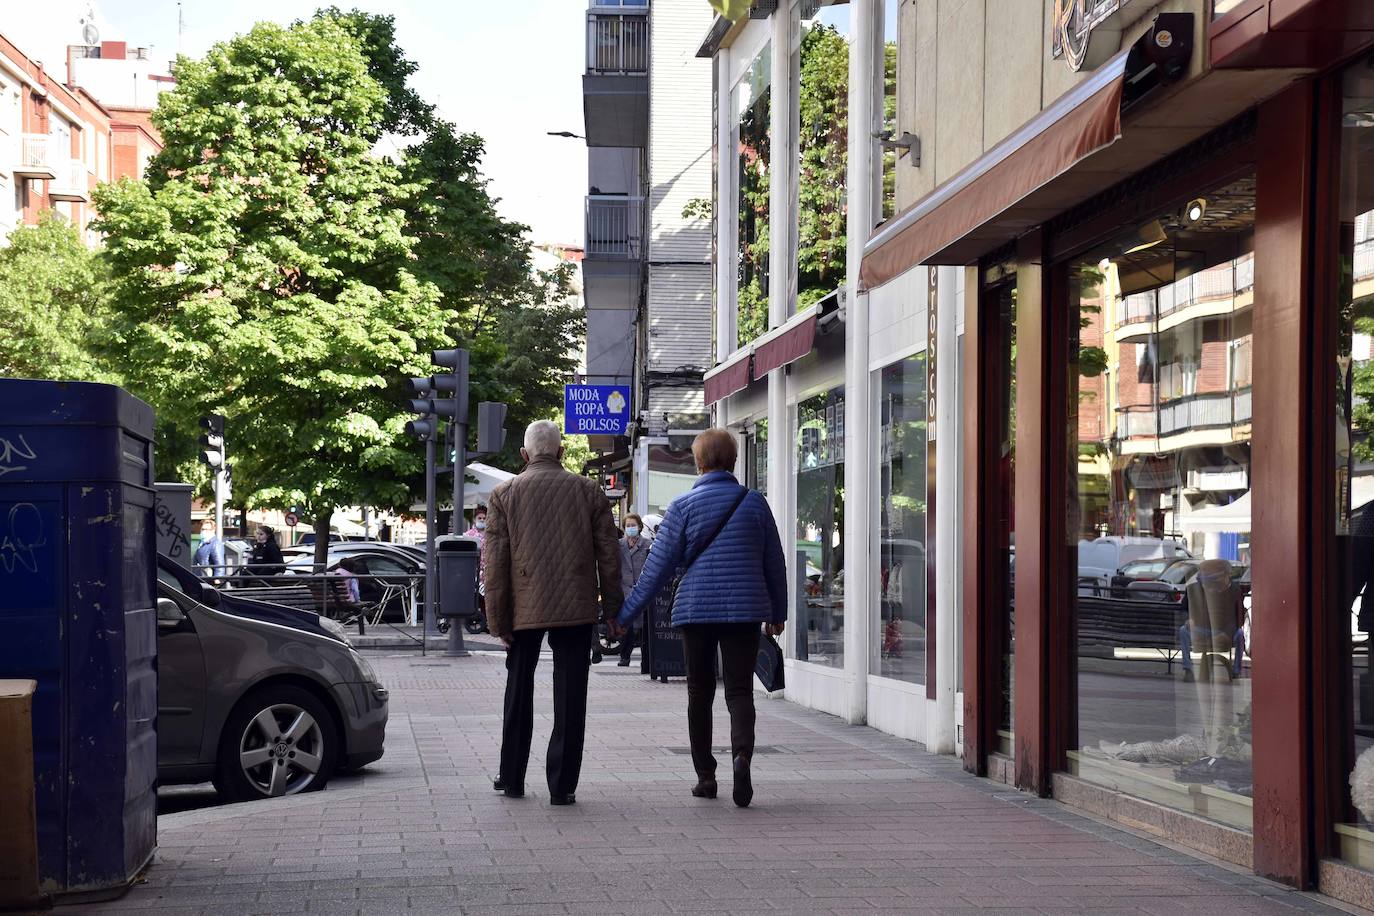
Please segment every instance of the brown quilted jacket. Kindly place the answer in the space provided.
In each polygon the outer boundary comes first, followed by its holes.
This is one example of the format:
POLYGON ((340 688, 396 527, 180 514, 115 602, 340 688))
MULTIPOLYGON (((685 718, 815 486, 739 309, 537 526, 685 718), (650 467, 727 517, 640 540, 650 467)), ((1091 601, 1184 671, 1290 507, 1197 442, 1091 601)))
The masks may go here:
POLYGON ((620 580, 619 534, 607 499, 595 481, 569 473, 553 457, 537 457, 516 477, 497 486, 489 500, 485 547, 485 601, 490 632, 501 639, 515 631, 593 623, 603 615, 617 615, 623 602, 620 580))

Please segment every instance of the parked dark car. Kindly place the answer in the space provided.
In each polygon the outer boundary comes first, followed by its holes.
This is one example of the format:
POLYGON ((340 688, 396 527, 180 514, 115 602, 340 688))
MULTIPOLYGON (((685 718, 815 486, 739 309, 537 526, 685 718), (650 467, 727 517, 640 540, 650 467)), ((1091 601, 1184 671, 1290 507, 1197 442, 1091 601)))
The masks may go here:
MULTIPOLYGON (((1125 597, 1135 600, 1181 603, 1188 586, 1197 576, 1199 565, 1204 561, 1197 559, 1177 561, 1167 569, 1156 579, 1130 582, 1127 586, 1125 597)), ((1248 582, 1247 574, 1250 567, 1232 563, 1231 568, 1232 580, 1248 582)))
POLYGON ((162 783, 213 782, 222 795, 235 802, 323 789, 334 771, 359 769, 383 756, 389 697, 367 661, 354 650, 335 623, 311 613, 215 589, 175 562, 159 555, 157 619, 159 680, 158 713, 158 773, 162 783))
POLYGON ((1130 583, 1157 580, 1166 570, 1180 562, 1187 562, 1171 556, 1172 557, 1158 557, 1134 560, 1122 565, 1111 578, 1111 597, 1116 598, 1127 598, 1127 590, 1130 583))
MULTIPOLYGON (((346 545, 331 545, 327 557, 327 572, 337 569, 342 561, 347 560, 353 574, 358 577, 359 599, 366 606, 383 606, 383 619, 398 619, 403 618, 407 604, 414 596, 423 594, 425 569, 424 563, 407 552, 374 544, 350 544, 346 545)), ((286 575, 308 575, 314 571, 314 555, 312 551, 301 555, 287 556, 286 575)))

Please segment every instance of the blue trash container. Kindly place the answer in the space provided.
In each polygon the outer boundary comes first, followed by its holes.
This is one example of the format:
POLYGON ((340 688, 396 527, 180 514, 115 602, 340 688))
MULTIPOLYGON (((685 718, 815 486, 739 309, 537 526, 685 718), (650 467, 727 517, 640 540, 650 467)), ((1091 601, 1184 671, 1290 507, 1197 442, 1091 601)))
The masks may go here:
POLYGON ((68 900, 116 895, 128 887, 153 855, 156 837, 156 748, 155 497, 152 462, 153 410, 115 386, 0 378, 0 678, 32 678, 39 683, 32 710, 40 887, 45 895, 68 900))

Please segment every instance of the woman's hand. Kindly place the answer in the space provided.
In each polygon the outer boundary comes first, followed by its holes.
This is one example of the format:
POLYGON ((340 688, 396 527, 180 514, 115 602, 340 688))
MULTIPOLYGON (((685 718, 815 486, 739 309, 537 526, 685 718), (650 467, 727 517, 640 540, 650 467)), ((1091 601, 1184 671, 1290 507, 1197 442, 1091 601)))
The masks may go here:
POLYGON ((784 622, 778 623, 764 623, 764 632, 768 635, 774 637, 781 635, 784 631, 786 623, 784 622))

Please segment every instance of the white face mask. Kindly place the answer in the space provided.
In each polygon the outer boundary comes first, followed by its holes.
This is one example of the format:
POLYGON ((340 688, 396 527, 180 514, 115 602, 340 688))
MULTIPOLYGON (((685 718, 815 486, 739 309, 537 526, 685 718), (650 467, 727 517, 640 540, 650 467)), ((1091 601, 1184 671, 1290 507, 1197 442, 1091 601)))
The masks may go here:
POLYGON ((636 538, 639 536, 640 530, 637 526, 629 526, 624 530, 628 538, 636 538))
POLYGON ((480 531, 486 529, 487 523, 485 519, 478 519, 475 523, 476 529, 480 531))

